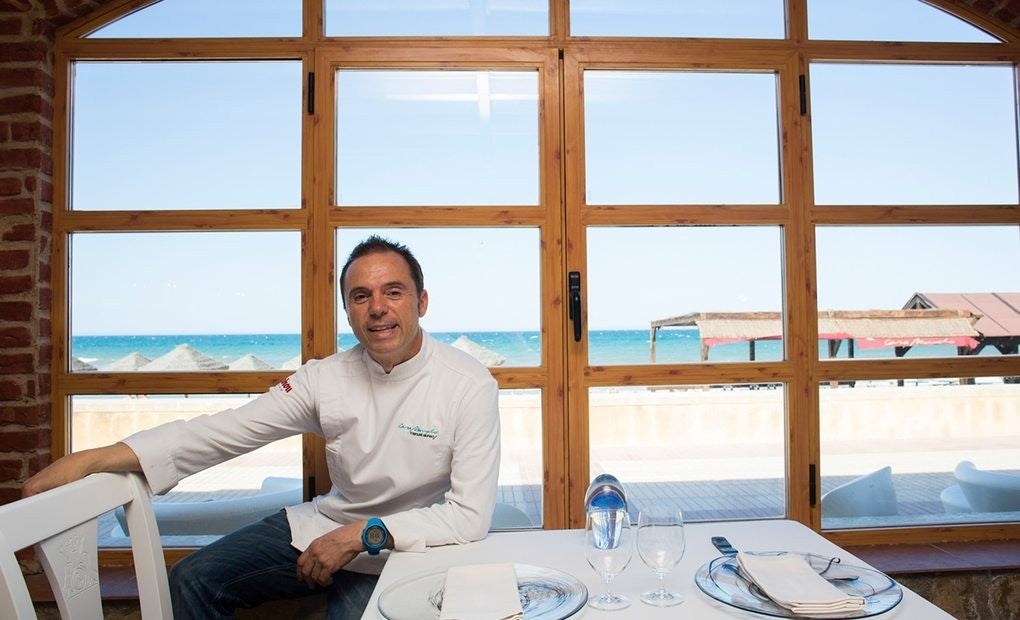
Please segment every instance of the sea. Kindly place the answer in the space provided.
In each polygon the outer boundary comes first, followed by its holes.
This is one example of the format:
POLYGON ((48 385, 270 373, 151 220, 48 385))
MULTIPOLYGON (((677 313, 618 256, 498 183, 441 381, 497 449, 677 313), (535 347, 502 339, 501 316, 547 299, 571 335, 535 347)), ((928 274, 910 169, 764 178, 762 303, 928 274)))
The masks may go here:
MULTIPOLYGON (((168 353, 180 344, 187 344, 203 354, 228 366, 249 353, 273 368, 297 368, 300 352, 300 334, 189 334, 185 335, 92 335, 71 337, 71 356, 84 363, 83 370, 102 370, 109 365, 135 352, 152 361, 168 353)), ((697 327, 663 329, 657 334, 654 361, 652 357, 649 330, 593 330, 588 333, 589 365, 606 365, 697 362, 701 360, 701 345, 697 327)), ((439 340, 451 344, 463 336, 504 360, 498 366, 523 367, 540 365, 541 333, 536 331, 493 331, 489 332, 429 332, 439 340)), ((749 343, 738 342, 710 347, 708 362, 748 361, 749 343)), ((782 341, 757 341, 754 349, 755 361, 778 361, 782 359, 782 341)), ((922 346, 909 351, 907 357, 953 356, 957 353, 952 346, 922 346)), ((857 349, 856 358, 894 357, 893 348, 883 349, 857 349)), ((339 334, 337 343, 340 351, 351 348, 357 343, 352 334, 339 334)), ((827 344, 823 340, 819 344, 820 356, 828 357, 827 344)), ((848 349, 844 343, 837 357, 846 358, 848 349)))

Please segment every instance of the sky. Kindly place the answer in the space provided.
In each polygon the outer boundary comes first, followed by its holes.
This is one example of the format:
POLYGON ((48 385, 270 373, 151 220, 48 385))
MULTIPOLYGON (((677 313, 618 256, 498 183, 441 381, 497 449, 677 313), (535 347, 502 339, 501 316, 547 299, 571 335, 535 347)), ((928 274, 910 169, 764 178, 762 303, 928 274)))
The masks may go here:
MULTIPOLYGON (((74 96, 73 209, 294 208, 300 201, 301 66, 295 61, 236 63, 77 63, 74 96)), ((810 68, 816 198, 819 204, 1018 204, 1017 147, 1013 76, 1009 67, 919 67, 816 64, 810 68)), ((347 71, 339 75, 339 202, 343 204, 538 204, 537 75, 519 71, 347 71)), ((765 73, 628 72, 593 71, 584 76, 588 204, 778 203, 780 194, 775 75, 765 73)), ((80 233, 72 240, 72 334, 294 333, 299 331, 300 238, 296 232, 218 233, 80 233)), ((697 311, 780 310, 782 303, 781 236, 778 227, 589 229, 586 300, 592 329, 646 329, 651 320, 697 311)), ((914 292, 1020 291, 1020 230, 1017 226, 947 227, 819 228, 817 238, 820 309, 899 309, 914 292)), ((425 326, 433 331, 536 330, 539 325, 539 235, 535 229, 382 230, 412 248, 424 266, 431 303, 425 326)), ((572 0, 578 33, 713 36, 728 12, 755 16, 749 22, 728 22, 739 37, 782 37, 781 2, 754 0, 703 2, 572 0), (679 23, 687 29, 662 32, 679 23)), ((987 36, 914 0, 811 1, 808 14, 813 37, 916 39, 988 40, 987 36)), ((191 36, 230 36, 222 24, 237 24, 264 35, 289 35, 299 2, 207 2, 166 0, 102 30, 95 36, 164 36, 185 31, 191 36)), ((547 21, 538 0, 455 3, 421 0, 414 7, 452 7, 444 23, 477 32, 541 30, 547 21)), ((327 1, 327 29, 349 22, 371 34, 372 23, 407 2, 327 1)), ((338 261, 368 231, 354 230, 338 234, 338 261)), ((418 18, 413 26, 430 29, 437 22, 418 18)))

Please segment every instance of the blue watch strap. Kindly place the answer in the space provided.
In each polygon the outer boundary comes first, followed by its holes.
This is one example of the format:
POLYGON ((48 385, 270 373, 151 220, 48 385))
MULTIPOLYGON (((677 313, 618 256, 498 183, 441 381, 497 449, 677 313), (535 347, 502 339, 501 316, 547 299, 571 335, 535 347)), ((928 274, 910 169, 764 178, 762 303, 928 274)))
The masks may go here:
POLYGON ((377 555, 380 551, 386 547, 389 539, 389 533, 381 519, 377 517, 372 517, 367 522, 362 532, 361 538, 366 551, 371 555, 377 555))

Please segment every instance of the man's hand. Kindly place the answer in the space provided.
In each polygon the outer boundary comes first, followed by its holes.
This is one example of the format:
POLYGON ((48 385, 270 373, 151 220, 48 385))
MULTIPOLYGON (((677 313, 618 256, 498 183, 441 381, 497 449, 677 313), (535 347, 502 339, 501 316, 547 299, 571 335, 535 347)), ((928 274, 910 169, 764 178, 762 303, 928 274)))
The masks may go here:
POLYGON ((344 525, 314 540, 297 560, 297 577, 312 587, 316 585, 325 586, 332 583, 332 575, 346 565, 365 549, 361 540, 361 533, 365 526, 366 521, 360 521, 355 523, 344 525))
POLYGON ((22 487, 22 497, 32 496, 80 479, 92 473, 104 471, 116 472, 125 471, 140 471, 141 467, 136 455, 126 444, 119 443, 108 446, 72 453, 54 462, 27 480, 22 487))

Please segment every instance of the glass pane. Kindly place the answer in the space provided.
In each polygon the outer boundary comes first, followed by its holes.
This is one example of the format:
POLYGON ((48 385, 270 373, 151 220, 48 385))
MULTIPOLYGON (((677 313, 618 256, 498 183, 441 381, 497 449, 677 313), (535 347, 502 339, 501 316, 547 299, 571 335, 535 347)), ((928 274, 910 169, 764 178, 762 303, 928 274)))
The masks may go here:
POLYGON ((300 62, 263 61, 241 62, 152 62, 75 62, 74 67, 73 137, 71 203, 76 210, 139 210, 265 208, 298 208, 301 204, 300 166, 301 158, 302 71, 300 62))
POLYGON ((1020 270, 1020 226, 890 226, 886 227, 820 227, 816 230, 819 311, 854 311, 862 320, 849 323, 820 317, 819 334, 831 333, 835 351, 821 347, 821 357, 849 357, 872 358, 1016 354, 1020 337, 1020 270), (906 317, 902 309, 917 309, 906 317))
POLYGON ((784 1, 778 0, 570 0, 570 31, 573 36, 699 37, 734 38, 761 38, 780 39, 785 37, 785 22, 784 1))
POLYGON ((642 505, 654 501, 674 504, 683 511, 686 521, 780 517, 785 515, 784 387, 758 391, 734 386, 689 386, 677 389, 658 389, 650 387, 623 387, 593 388, 589 390, 590 477, 609 472, 622 482, 627 493, 628 507, 635 520, 642 505))
POLYGON ((536 71, 388 71, 342 70, 337 72, 337 201, 338 205, 537 205, 539 195, 539 152, 538 76, 536 71))
POLYGON ((422 36, 547 35, 549 31, 549 0, 468 0, 453 2, 449 0, 415 0, 411 2, 404 0, 325 0, 326 19, 325 28, 326 36, 422 36))
MULTIPOLYGON (((277 511, 283 506, 302 501, 302 437, 297 435, 273 443, 188 477, 166 494, 153 498, 163 546, 200 546, 213 541, 229 531, 277 511), (208 520, 210 513, 216 513, 215 521, 208 520)), ((79 451, 112 443, 138 431, 178 419, 187 419, 237 407, 251 400, 254 396, 198 394, 180 395, 109 394, 100 396, 73 396, 71 400, 71 452, 79 451)), ((100 518, 100 545, 108 547, 128 547, 129 541, 116 515, 111 513, 100 518)))
POLYGON ((811 64, 811 100, 816 204, 1018 204, 1017 144, 1014 74, 1011 66, 811 64))
POLYGON ((205 0, 163 0, 128 15, 92 33, 89 38, 151 38, 236 37, 298 37, 302 35, 302 0, 219 0, 212 2, 205 0))
POLYGON ((1020 396, 1020 377, 983 377, 958 379, 908 379, 897 381, 860 381, 821 387, 822 523, 826 529, 1012 521, 1020 520, 1020 396))
MULTIPOLYGON (((337 231, 337 275, 355 245, 374 233, 408 246, 421 265, 429 298, 428 312, 421 320, 422 327, 439 340, 467 350, 489 366, 538 366, 541 361, 540 275, 539 268, 540 249, 538 229, 529 228, 401 229, 374 229, 344 228, 337 231)), ((339 341, 341 349, 353 348, 356 342, 338 298, 337 302, 339 341)))
POLYGON ((585 156, 586 200, 588 204, 777 204, 780 200, 780 180, 776 75, 769 73, 726 73, 659 71, 584 71, 585 156))
POLYGON ((782 285, 781 230, 777 227, 719 227, 597 228, 588 228, 588 279, 589 363, 593 365, 715 361, 782 360, 783 356, 782 330, 752 338, 740 331, 748 317, 772 312, 781 326, 782 285))
POLYGON ((300 233, 292 232, 208 233, 77 233, 72 235, 71 292, 71 356, 88 365, 79 370, 129 371, 250 370, 296 367, 295 358, 300 355, 300 233))
POLYGON ((497 503, 506 506, 498 506, 492 529, 518 529, 526 527, 541 527, 543 523, 542 485, 544 474, 542 447, 542 391, 537 389, 500 390, 499 404, 501 423, 501 457, 497 503), (530 526, 522 519, 522 515, 530 522, 530 526))
POLYGON ((937 8, 919 0, 855 0, 851 3, 844 0, 808 0, 808 19, 809 35, 812 39, 896 41, 965 42, 998 42, 996 38, 937 8))

